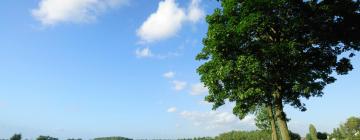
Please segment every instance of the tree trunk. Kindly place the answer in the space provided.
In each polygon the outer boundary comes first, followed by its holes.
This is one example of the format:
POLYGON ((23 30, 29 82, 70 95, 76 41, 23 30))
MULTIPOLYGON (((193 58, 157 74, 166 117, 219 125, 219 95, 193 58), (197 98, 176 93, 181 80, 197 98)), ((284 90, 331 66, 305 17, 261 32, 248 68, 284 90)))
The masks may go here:
POLYGON ((275 96, 275 103, 274 101, 275 105, 275 112, 276 118, 282 139, 283 140, 291 140, 290 138, 289 131, 287 125, 285 114, 283 111, 283 108, 282 99, 279 93, 276 93, 275 96))
POLYGON ((273 113, 273 109, 272 105, 268 105, 270 106, 267 106, 267 109, 271 124, 272 134, 272 140, 278 140, 277 135, 276 129, 275 118, 273 113))

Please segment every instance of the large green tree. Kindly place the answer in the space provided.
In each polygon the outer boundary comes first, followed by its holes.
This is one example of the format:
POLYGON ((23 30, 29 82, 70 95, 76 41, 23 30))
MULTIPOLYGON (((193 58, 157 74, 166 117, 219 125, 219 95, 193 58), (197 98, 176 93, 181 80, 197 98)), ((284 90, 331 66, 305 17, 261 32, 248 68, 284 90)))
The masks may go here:
POLYGON ((206 19, 209 25, 207 34, 203 41, 204 47, 197 56, 197 60, 206 60, 198 69, 201 80, 210 89, 206 100, 213 103, 213 110, 222 105, 228 100, 237 104, 232 111, 241 119, 260 106, 266 106, 274 109, 276 121, 280 129, 282 140, 290 140, 286 119, 283 109, 284 104, 288 104, 303 111, 307 110, 300 99, 315 96, 322 96, 324 87, 328 84, 335 82, 333 72, 340 74, 346 74, 353 69, 349 59, 354 56, 354 52, 360 50, 360 29, 359 0, 324 0, 320 1, 314 0, 219 0, 221 7, 216 9, 213 14, 209 15, 206 19))

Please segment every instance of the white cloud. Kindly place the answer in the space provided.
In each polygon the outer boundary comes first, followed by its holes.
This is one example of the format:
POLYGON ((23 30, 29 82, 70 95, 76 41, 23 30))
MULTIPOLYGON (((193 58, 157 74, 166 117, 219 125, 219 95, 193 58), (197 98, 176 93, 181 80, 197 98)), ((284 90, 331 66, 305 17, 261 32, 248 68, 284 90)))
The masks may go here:
POLYGON ((171 71, 165 73, 162 75, 166 78, 170 79, 174 77, 175 76, 175 72, 171 71))
POLYGON ((140 58, 147 57, 149 57, 153 56, 153 55, 150 49, 148 48, 144 48, 142 49, 137 49, 135 52, 136 56, 140 58))
POLYGON ((177 110, 177 108, 175 107, 170 107, 172 108, 168 108, 167 111, 167 112, 172 113, 176 112, 177 110))
POLYGON ((174 88, 175 90, 180 91, 184 89, 185 89, 185 88, 187 85, 187 83, 183 81, 179 81, 175 80, 171 82, 174 84, 174 88))
POLYGON ((183 9, 180 8, 176 2, 175 4, 175 0, 166 0, 159 3, 157 11, 149 16, 148 18, 137 31, 138 36, 140 36, 142 40, 146 42, 150 42, 166 38, 175 35, 181 27, 182 26, 182 22, 186 19, 186 15, 183 9))
POLYGON ((39 21, 44 25, 55 25, 55 24, 68 22, 73 23, 85 23, 90 22, 96 20, 97 16, 107 10, 125 4, 129 0, 41 0, 38 5, 38 8, 31 11, 33 17, 39 21))
POLYGON ((200 20, 205 16, 205 11, 204 13, 203 9, 201 9, 199 5, 201 1, 202 0, 192 0, 188 9, 188 20, 194 23, 198 22, 200 20))
POLYGON ((226 128, 230 130, 234 129, 239 128, 240 125, 245 126, 248 128, 253 128, 254 124, 254 116, 252 115, 247 116, 242 120, 241 120, 230 112, 226 112, 226 111, 223 112, 217 111, 201 112, 193 111, 181 111, 180 116, 188 120, 192 121, 192 122, 194 126, 198 126, 207 129, 213 129, 226 128))
POLYGON ((200 95, 208 92, 208 87, 207 89, 203 83, 198 83, 193 85, 192 85, 190 94, 193 95, 200 95))
POLYGON ((175 2, 175 0, 165 0, 159 2, 157 11, 151 14, 147 19, 141 26, 137 31, 137 35, 141 38, 141 41, 147 43, 164 39, 174 36, 181 28, 185 22, 189 21, 193 23, 197 22, 204 16, 204 12, 199 6, 200 0, 192 0, 188 8, 188 11, 184 10, 184 8, 179 7, 178 3, 175 2))

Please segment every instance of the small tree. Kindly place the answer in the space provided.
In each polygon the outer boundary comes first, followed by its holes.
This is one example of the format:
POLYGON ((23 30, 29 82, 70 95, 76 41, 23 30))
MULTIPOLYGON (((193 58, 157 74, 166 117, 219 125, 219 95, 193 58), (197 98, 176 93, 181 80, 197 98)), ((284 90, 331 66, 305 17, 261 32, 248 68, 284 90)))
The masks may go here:
POLYGON ((328 135, 326 132, 321 133, 323 132, 317 132, 317 138, 320 140, 326 140, 328 135))
POLYGON ((351 117, 347 119, 346 123, 340 125, 339 128, 334 129, 333 133, 331 135, 330 133, 330 138, 343 139, 360 139, 360 118, 356 117, 351 117))
POLYGON ((12 140, 21 140, 22 138, 21 134, 15 134, 9 139, 12 140))
POLYGON ((342 126, 339 127, 341 128, 336 128, 334 129, 332 134, 330 134, 330 139, 340 139, 338 140, 345 139, 346 138, 345 134, 342 128, 342 126))
POLYGON ((347 121, 344 125, 345 130, 347 134, 347 135, 355 137, 355 135, 360 135, 360 118, 355 117, 351 117, 347 119, 347 121))
POLYGON ((311 140, 318 140, 317 136, 317 132, 315 126, 311 124, 310 123, 309 130, 311 140))
POLYGON ((291 140, 301 140, 301 136, 298 134, 291 131, 289 131, 290 133, 291 140))

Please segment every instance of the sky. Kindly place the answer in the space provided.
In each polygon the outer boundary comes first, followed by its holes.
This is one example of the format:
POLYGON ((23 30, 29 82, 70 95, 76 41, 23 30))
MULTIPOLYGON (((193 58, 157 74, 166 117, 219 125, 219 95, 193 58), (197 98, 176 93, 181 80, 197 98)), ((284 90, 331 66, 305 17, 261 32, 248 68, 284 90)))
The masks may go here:
MULTIPOLYGON (((196 68, 203 63, 194 59, 203 46, 201 42, 207 31, 206 15, 211 13, 219 4, 214 0, 75 0, 3 0, 0 8, 0 138, 8 138, 15 133, 21 133, 24 138, 33 139, 40 135, 48 135, 62 139, 71 138, 82 138, 87 139, 108 136, 121 136, 133 138, 178 138, 204 136, 213 136, 232 130, 255 130, 254 115, 250 115, 241 121, 232 114, 233 103, 228 103, 217 110, 211 111, 211 104, 203 101, 208 91, 199 80, 196 68)), ((308 131, 308 124, 313 123, 319 131, 330 132, 341 123, 351 116, 360 116, 360 93, 360 56, 355 56, 352 60, 354 68, 347 76, 335 76, 338 80, 333 84, 326 86, 324 97, 305 100, 308 110, 304 113, 287 105, 284 110, 291 119, 288 125, 291 130, 304 136, 308 131)))

